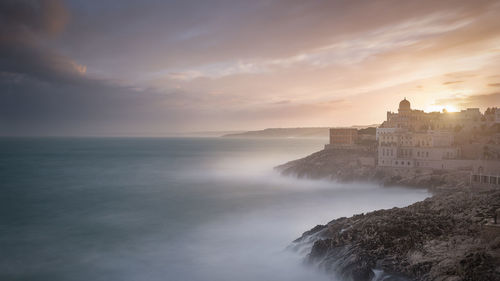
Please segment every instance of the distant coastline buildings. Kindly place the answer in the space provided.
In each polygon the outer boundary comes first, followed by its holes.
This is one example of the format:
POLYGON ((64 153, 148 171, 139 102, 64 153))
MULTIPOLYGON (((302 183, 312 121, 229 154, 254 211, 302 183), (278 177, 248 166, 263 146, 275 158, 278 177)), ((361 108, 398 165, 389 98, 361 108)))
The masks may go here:
POLYGON ((409 101, 405 98, 399 104, 398 112, 387 112, 387 118, 374 132, 358 130, 354 128, 330 128, 330 143, 324 147, 328 149, 354 149, 374 152, 374 165, 381 168, 400 169, 460 170, 470 172, 472 185, 500 185, 500 109, 495 107, 489 108, 483 113, 477 108, 470 108, 457 112, 433 112, 427 113, 421 110, 412 109, 409 101))

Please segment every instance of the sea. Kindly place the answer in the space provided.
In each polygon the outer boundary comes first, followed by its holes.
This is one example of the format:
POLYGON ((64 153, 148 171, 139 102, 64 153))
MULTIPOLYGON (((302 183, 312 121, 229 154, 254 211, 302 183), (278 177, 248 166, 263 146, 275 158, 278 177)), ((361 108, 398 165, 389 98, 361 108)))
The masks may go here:
POLYGON ((367 183, 338 183, 333 181, 300 179, 281 176, 272 167, 323 149, 326 139, 286 138, 244 138, 198 137, 194 138, 0 138, 0 280, 89 281, 257 281, 335 280, 331 276, 304 262, 305 255, 286 249, 292 241, 317 224, 324 224, 335 218, 381 209, 405 206, 430 196, 427 191, 400 187, 389 188, 367 183))

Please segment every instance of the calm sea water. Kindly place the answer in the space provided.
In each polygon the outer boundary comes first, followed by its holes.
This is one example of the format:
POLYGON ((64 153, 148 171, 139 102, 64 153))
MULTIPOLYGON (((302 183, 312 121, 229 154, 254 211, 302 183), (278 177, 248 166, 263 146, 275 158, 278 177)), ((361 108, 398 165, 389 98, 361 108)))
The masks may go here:
POLYGON ((302 255, 284 250, 289 243, 316 224, 325 223, 334 218, 377 209, 408 205, 429 195, 424 191, 399 188, 384 188, 367 184, 341 184, 323 181, 298 180, 279 176, 271 169, 276 165, 306 155, 320 149, 325 141, 318 139, 246 139, 198 138, 2 138, 0 144, 0 280, 115 280, 119 281, 138 280, 232 281, 237 280, 332 280, 316 269, 302 265, 302 255))

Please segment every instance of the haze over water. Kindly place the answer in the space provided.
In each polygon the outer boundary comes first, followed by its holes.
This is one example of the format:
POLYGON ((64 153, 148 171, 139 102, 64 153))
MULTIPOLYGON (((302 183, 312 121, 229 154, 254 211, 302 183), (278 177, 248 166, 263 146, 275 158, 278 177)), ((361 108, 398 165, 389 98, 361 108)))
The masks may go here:
POLYGON ((425 197, 429 194, 421 189, 387 188, 361 183, 343 184, 324 181, 298 180, 280 176, 273 171, 274 166, 309 154, 322 148, 325 139, 247 139, 201 138, 0 138, 0 280, 143 280, 196 281, 219 280, 332 280, 320 271, 302 264, 303 256, 285 250, 289 243, 317 224, 323 224, 335 218, 377 209, 408 205, 425 197))

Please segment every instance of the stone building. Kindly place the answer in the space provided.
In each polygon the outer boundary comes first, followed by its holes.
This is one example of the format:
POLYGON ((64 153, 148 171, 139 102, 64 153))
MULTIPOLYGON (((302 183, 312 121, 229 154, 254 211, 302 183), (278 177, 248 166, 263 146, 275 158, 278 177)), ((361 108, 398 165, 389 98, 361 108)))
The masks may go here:
POLYGON ((443 132, 430 131, 426 133, 420 133, 412 132, 406 129, 400 129, 393 132, 389 132, 381 133, 379 137, 378 158, 378 165, 390 167, 427 167, 432 168, 443 167, 441 160, 456 159, 459 154, 458 148, 453 146, 453 137, 451 133, 443 132))
POLYGON ((471 175, 471 183, 473 186, 492 187, 500 187, 500 161, 491 161, 483 160, 481 161, 476 161, 473 166, 473 169, 471 175))
POLYGON ((335 146, 351 146, 355 145, 358 139, 358 130, 355 128, 331 128, 330 131, 330 145, 335 146))
POLYGON ((409 131, 424 131, 428 129, 430 125, 430 121, 434 113, 426 113, 421 110, 416 110, 412 109, 409 101, 405 97, 399 104, 398 113, 391 112, 387 112, 387 120, 379 127, 384 128, 392 128, 405 129, 409 131))
POLYGON ((499 111, 496 107, 488 108, 483 115, 478 108, 470 108, 457 112, 436 112, 426 113, 420 110, 412 109, 409 101, 405 98, 399 104, 398 113, 387 112, 387 120, 376 130, 376 136, 378 143, 378 165, 389 167, 405 167, 410 168, 414 167, 436 169, 472 169, 473 160, 500 160, 500 125, 497 121, 499 111))
POLYGON ((459 112, 446 112, 440 113, 434 116, 430 121, 430 126, 432 129, 439 130, 457 131, 463 129, 468 130, 477 129, 481 127, 481 125, 486 125, 486 120, 483 115, 478 108, 467 108, 466 110, 462 110, 459 112))
POLYGON ((405 97, 399 104, 398 113, 388 112, 386 121, 377 129, 378 149, 378 165, 384 167, 409 168, 415 168, 444 169, 452 166, 457 167, 461 164, 457 162, 448 160, 454 160, 459 158, 460 150, 455 144, 453 130, 433 130, 431 124, 440 117, 440 112, 426 113, 420 110, 412 110, 410 103, 405 97))

